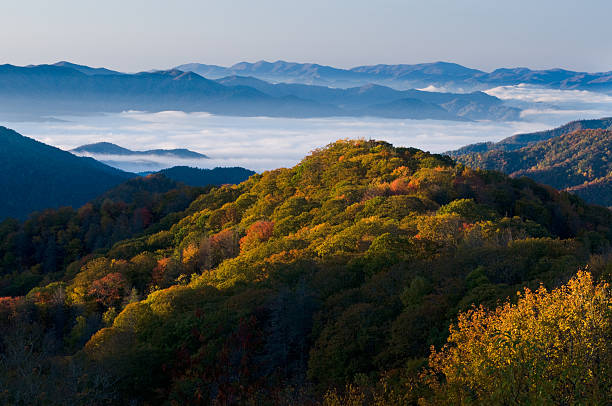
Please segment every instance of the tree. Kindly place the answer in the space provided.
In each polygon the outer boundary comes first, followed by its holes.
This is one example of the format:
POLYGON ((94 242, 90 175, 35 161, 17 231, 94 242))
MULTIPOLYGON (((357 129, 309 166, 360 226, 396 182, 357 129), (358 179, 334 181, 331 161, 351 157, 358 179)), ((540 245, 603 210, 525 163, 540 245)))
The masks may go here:
POLYGON ((104 277, 93 282, 92 283, 88 293, 95 298, 96 301, 107 307, 117 304, 123 297, 126 292, 127 286, 127 282, 124 276, 120 273, 115 272, 109 274, 104 277))
POLYGON ((456 325, 451 326, 448 342, 440 351, 432 351, 429 362, 432 372, 444 378, 444 383, 433 382, 441 402, 445 404, 509 404, 567 405, 582 404, 603 405, 612 398, 612 294, 608 283, 594 284, 589 272, 580 272, 564 286, 549 292, 543 287, 534 292, 526 288, 515 305, 508 303, 492 311, 479 307, 460 314, 456 325))
POLYGON ((273 234, 274 226, 274 222, 268 221, 259 221, 254 223, 249 227, 245 236, 240 241, 240 247, 241 251, 245 251, 255 247, 259 242, 264 242, 268 240, 273 234))

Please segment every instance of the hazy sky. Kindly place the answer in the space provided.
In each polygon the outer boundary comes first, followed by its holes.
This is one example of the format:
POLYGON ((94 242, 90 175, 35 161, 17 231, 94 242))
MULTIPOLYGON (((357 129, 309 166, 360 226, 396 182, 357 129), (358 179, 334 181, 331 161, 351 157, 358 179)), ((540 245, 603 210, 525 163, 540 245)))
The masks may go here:
POLYGON ((239 61, 276 60, 281 59, 300 62, 313 62, 343 67, 381 63, 415 63, 445 60, 488 71, 498 67, 527 66, 533 68, 559 67, 588 71, 612 71, 612 0, 332 0, 212 0, 21 0, 2 2, 0 33, 0 62, 20 65, 46 63, 64 60, 95 66, 103 66, 126 71, 136 71, 170 67, 189 62, 229 65, 239 61))

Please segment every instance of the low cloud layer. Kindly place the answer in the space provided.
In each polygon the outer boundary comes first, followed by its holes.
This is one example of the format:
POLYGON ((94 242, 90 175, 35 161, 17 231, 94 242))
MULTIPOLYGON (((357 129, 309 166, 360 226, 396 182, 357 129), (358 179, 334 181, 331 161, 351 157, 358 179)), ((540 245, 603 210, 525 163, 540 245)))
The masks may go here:
POLYGON ((71 117, 56 117, 64 121, 46 122, 15 122, 6 124, 19 132, 43 142, 68 150, 81 145, 94 142, 107 141, 135 150, 186 148, 201 152, 212 158, 204 160, 175 160, 153 156, 145 158, 97 157, 130 171, 147 171, 175 165, 187 165, 205 168, 220 166, 243 166, 257 171, 292 166, 312 150, 339 139, 356 138, 385 140, 399 146, 410 146, 433 152, 445 152, 473 142, 496 141, 514 134, 537 131, 554 127, 576 119, 612 116, 612 96, 576 90, 554 90, 520 85, 494 88, 486 91, 510 104, 519 105, 524 109, 521 122, 463 122, 424 120, 406 120, 371 118, 328 118, 306 119, 216 116, 206 113, 189 113, 174 111, 151 113, 132 111, 117 114, 71 117))
POLYGON ((312 150, 340 139, 357 138, 384 140, 400 146, 410 146, 434 152, 443 152, 470 143, 504 138, 515 133, 546 129, 546 125, 524 122, 504 123, 482 122, 460 122, 425 120, 402 120, 367 118, 340 118, 306 119, 224 117, 201 113, 165 112, 158 113, 127 112, 120 114, 103 115, 92 117, 62 117, 68 122, 56 123, 14 123, 13 127, 19 132, 43 142, 68 150, 80 145, 93 142, 108 141, 129 149, 188 148, 207 154, 211 159, 194 161, 163 159, 151 155, 139 168, 135 159, 126 157, 93 156, 99 160, 114 161, 124 169, 148 171, 154 162, 162 166, 187 165, 208 168, 219 166, 241 166, 258 171, 294 165, 312 150))
POLYGON ((510 86, 502 86, 493 88, 485 91, 486 93, 497 97, 503 100, 515 100, 534 103, 543 103, 554 104, 562 108, 569 106, 584 105, 612 105, 612 96, 606 94, 580 90, 572 90, 552 89, 524 84, 510 86))

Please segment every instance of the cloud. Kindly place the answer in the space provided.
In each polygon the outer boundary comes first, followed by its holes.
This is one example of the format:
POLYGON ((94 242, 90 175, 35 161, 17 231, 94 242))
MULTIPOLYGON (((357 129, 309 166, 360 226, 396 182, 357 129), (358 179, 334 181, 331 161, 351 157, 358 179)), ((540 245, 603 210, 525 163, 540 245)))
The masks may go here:
MULTIPOLYGON (((548 129, 576 119, 600 117, 612 114, 612 96, 583 91, 546 89, 530 86, 521 85, 494 88, 486 92, 501 98, 508 104, 520 104, 524 109, 521 122, 466 122, 423 120, 406 120, 371 118, 313 118, 309 119, 217 116, 206 113, 187 113, 179 111, 167 111, 155 113, 128 111, 118 114, 58 117, 66 122, 14 122, 9 125, 19 132, 46 143, 67 149, 94 142, 108 141, 133 150, 188 148, 205 154, 212 159, 196 161, 165 161, 149 157, 140 163, 142 171, 149 170, 147 165, 188 165, 206 168, 218 166, 242 166, 258 171, 294 165, 312 150, 340 139, 359 138, 384 140, 399 146, 410 146, 434 152, 445 152, 473 142, 494 141, 516 134, 548 129)), ((116 165, 139 165, 117 158, 112 158, 116 165)))
POLYGON ((417 90, 431 92, 449 92, 450 90, 445 87, 439 87, 434 85, 430 85, 428 86, 423 88, 415 89, 417 90))
POLYGON ((553 104, 558 106, 579 105, 612 105, 612 96, 601 93, 597 93, 583 90, 573 90, 553 89, 524 84, 510 86, 502 86, 486 90, 485 93, 499 98, 503 100, 516 100, 534 103, 544 103, 553 104))
POLYGON ((13 123, 16 130, 41 141, 66 149, 93 142, 108 141, 133 150, 142 150, 162 148, 188 148, 205 154, 212 159, 193 161, 162 160, 148 156, 145 161, 138 163, 133 158, 117 157, 95 157, 108 161, 125 169, 141 171, 151 170, 152 166, 187 165, 208 168, 219 166, 242 166, 258 171, 294 165, 313 149, 326 145, 339 139, 358 138, 385 140, 399 146, 411 146, 434 152, 442 152, 475 142, 501 139, 515 133, 545 129, 546 125, 526 122, 503 123, 485 122, 457 122, 426 120, 402 120, 367 118, 333 118, 311 119, 229 117, 195 113, 169 112, 155 113, 130 112, 87 117, 63 117, 71 122, 49 125, 42 123, 13 123))

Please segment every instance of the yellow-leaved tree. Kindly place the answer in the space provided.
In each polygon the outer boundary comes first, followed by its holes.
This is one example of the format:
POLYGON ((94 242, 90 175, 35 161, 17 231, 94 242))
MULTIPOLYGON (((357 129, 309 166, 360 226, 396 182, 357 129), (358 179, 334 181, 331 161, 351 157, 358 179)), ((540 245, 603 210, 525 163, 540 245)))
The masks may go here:
POLYGON ((542 287, 535 292, 527 289, 519 297, 516 304, 508 303, 492 311, 479 307, 460 314, 456 325, 451 326, 447 344, 439 351, 432 350, 429 362, 433 374, 432 385, 437 397, 432 401, 437 404, 480 405, 609 405, 612 400, 612 295, 608 283, 594 283, 590 273, 581 271, 564 286, 550 291, 542 287))

